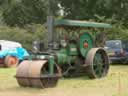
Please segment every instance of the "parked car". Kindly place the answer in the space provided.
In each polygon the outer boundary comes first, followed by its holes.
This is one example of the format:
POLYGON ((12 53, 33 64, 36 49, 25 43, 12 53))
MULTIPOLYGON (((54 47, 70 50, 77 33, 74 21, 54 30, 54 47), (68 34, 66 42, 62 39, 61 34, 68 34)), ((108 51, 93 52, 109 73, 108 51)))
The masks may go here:
POLYGON ((111 63, 128 63, 128 40, 109 40, 105 42, 105 49, 106 49, 111 63))
POLYGON ((26 49, 25 50, 19 42, 17 42, 4 40, 0 40, 0 67, 11 67, 15 66, 20 62, 25 59, 26 56, 29 56, 29 54, 26 49))

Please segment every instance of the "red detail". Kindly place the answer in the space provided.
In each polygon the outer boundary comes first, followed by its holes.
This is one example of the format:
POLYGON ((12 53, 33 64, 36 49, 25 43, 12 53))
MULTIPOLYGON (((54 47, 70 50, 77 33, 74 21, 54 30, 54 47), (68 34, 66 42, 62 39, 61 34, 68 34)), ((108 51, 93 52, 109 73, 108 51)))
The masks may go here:
POLYGON ((10 56, 9 59, 8 63, 11 65, 14 65, 18 62, 16 57, 14 57, 10 56))
POLYGON ((0 65, 2 63, 3 64, 4 63, 4 59, 0 59, 0 65))
POLYGON ((87 42, 84 43, 84 48, 88 48, 88 46, 89 46, 87 42))

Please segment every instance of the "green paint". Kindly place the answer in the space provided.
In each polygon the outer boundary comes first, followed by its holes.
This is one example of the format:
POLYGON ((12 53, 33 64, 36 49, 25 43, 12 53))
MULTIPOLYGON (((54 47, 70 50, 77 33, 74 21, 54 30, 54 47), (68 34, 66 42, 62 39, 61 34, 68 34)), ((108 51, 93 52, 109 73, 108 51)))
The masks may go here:
POLYGON ((57 57, 57 63, 60 64, 66 64, 68 60, 68 58, 66 54, 60 54, 62 53, 59 54, 58 52, 57 57))
POLYGON ((49 64, 48 62, 49 66, 49 72, 51 75, 54 74, 54 66, 55 62, 54 61, 54 57, 53 56, 49 56, 49 64))
POLYGON ((63 65, 64 64, 74 63, 75 60, 77 55, 78 55, 77 51, 78 53, 78 50, 74 48, 76 48, 76 45, 72 44, 74 45, 71 45, 70 47, 63 49, 65 48, 62 49, 56 54, 57 58, 57 64, 63 65), (71 52, 72 47, 73 49, 71 52))
POLYGON ((62 48, 56 55, 57 55, 57 63, 59 64, 63 64, 67 63, 67 58, 68 60, 67 55, 67 49, 66 48, 62 48))
POLYGON ((80 27, 89 27, 102 28, 112 28, 112 26, 110 24, 102 23, 91 22, 85 21, 71 20, 67 20, 61 19, 59 20, 55 20, 55 26, 67 26, 80 27))
POLYGON ((93 68, 97 77, 101 77, 103 73, 104 68, 103 67, 103 62, 101 54, 97 53, 96 52, 94 59, 94 63, 93 61, 94 65, 93 63, 93 68))
POLYGON ((90 49, 93 48, 93 40, 90 34, 88 33, 83 33, 80 37, 79 42, 79 46, 81 55, 84 57, 86 57, 87 54, 90 49), (88 48, 84 48, 84 43, 87 42, 88 44, 88 48))
POLYGON ((71 56, 69 55, 73 56, 78 55, 77 45, 75 44, 70 43, 70 45, 68 47, 68 55, 71 56))

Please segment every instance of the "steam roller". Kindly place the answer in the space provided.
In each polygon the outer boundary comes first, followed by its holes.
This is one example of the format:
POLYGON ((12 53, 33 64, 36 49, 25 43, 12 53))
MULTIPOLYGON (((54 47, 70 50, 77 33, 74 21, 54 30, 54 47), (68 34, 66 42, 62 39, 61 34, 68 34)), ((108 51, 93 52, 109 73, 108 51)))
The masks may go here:
POLYGON ((75 77, 79 76, 86 75, 93 79, 97 78, 101 78, 107 75, 109 68, 109 62, 108 57, 106 51, 101 47, 103 46, 97 46, 98 39, 102 36, 98 37, 97 38, 97 33, 95 29, 104 30, 108 28, 111 28, 111 24, 82 21, 70 20, 62 20, 64 19, 58 20, 54 19, 52 16, 48 16, 47 21, 47 27, 48 31, 46 36, 48 41, 44 41, 43 44, 41 41, 35 42, 33 48, 35 48, 35 51, 31 55, 28 60, 21 62, 17 68, 16 77, 17 81, 20 86, 27 87, 35 87, 44 88, 57 86, 56 85, 60 77, 75 77))

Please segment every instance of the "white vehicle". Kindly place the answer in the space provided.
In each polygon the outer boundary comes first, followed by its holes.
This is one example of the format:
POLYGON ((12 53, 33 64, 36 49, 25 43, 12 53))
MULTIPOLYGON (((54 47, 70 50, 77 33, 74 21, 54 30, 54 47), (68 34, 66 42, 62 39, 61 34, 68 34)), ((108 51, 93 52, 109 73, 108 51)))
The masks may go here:
POLYGON ((25 56, 28 56, 29 55, 27 51, 23 48, 22 49, 22 45, 18 42, 11 41, 5 40, 0 40, 0 67, 14 67, 18 64, 19 64, 20 61, 24 60, 25 56))
POLYGON ((7 50, 12 50, 18 48, 22 48, 22 45, 18 42, 11 41, 5 40, 0 40, 0 51, 7 50))

